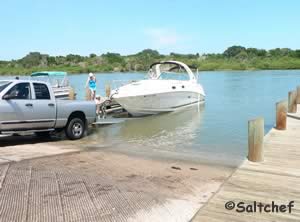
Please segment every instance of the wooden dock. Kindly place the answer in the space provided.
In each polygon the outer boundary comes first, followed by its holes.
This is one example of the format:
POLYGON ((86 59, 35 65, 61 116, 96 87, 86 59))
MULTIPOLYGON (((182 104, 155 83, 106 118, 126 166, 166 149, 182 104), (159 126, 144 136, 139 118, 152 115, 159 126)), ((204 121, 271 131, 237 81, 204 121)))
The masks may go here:
POLYGON ((297 108, 298 112, 294 113, 288 113, 287 115, 292 118, 300 120, 300 105, 297 105, 297 108))
MULTIPOLYGON (((212 222, 228 221, 232 222, 243 221, 255 222, 274 221, 300 221, 300 107, 298 104, 298 113, 288 113, 287 122, 287 130, 279 130, 273 129, 264 137, 264 161, 259 163, 251 162, 247 160, 235 171, 221 187, 217 193, 211 198, 205 206, 200 209, 193 219, 194 222, 203 222, 207 221, 212 222), (250 212, 254 210, 254 200, 256 204, 261 203, 265 206, 267 204, 272 204, 273 200, 275 205, 288 205, 290 201, 293 206, 290 214, 288 206, 285 207, 286 212, 276 212, 276 207, 274 207, 274 212, 266 212, 263 208, 261 213, 257 207, 255 212, 250 212), (226 203, 232 200, 235 205, 234 209, 228 211, 225 207, 226 203), (248 208, 247 212, 236 212, 244 209, 235 206, 240 202, 245 202, 241 205, 248 208)), ((226 206, 231 209, 232 203, 226 206)), ((273 207, 266 208, 267 211, 273 207)))

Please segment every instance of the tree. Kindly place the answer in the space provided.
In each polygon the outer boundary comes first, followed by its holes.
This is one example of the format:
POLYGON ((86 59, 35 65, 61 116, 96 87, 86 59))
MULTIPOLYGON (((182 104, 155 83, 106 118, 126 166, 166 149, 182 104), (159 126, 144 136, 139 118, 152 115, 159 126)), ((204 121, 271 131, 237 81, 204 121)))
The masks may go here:
POLYGON ((146 57, 159 58, 160 56, 159 52, 155 50, 149 49, 144 49, 144 50, 136 54, 137 56, 146 57))
POLYGON ((134 66, 135 68, 133 69, 137 71, 142 70, 147 70, 152 63, 159 61, 162 57, 157 50, 146 49, 134 55, 132 55, 133 59, 132 61, 135 63, 134 66), (136 64, 138 65, 135 65, 136 64))
POLYGON ((42 55, 38 52, 30 52, 30 53, 21 59, 21 62, 23 66, 27 67, 31 67, 40 65, 40 62, 42 58, 42 55))
POLYGON ((83 61, 84 61, 84 57, 83 57, 79 55, 73 54, 69 54, 66 56, 66 60, 69 62, 77 63, 83 61))
POLYGON ((244 51, 245 53, 246 49, 247 48, 240 46, 232 46, 228 48, 224 51, 223 55, 226 57, 234 57, 240 53, 244 51))
POLYGON ((294 53, 294 57, 300 58, 300 50, 295 50, 294 53))
POLYGON ((251 57, 257 57, 255 56, 263 57, 267 55, 267 51, 262 49, 251 48, 247 48, 246 50, 247 54, 251 57))
POLYGON ((237 58, 242 60, 247 59, 248 55, 246 51, 241 51, 240 53, 235 56, 237 58))
POLYGON ((51 56, 47 57, 48 66, 49 65, 56 65, 56 60, 54 56, 51 56))
POLYGON ((103 57, 107 62, 108 63, 112 64, 113 63, 122 63, 124 62, 124 58, 118 53, 113 53, 107 52, 109 53, 103 54, 100 56, 103 57))
POLYGON ((273 57, 278 57, 291 55, 292 54, 292 50, 288 48, 275 48, 277 49, 273 49, 269 50, 269 54, 273 57))
POLYGON ((176 60, 177 58, 177 60, 184 59, 197 59, 199 57, 199 53, 195 54, 196 55, 192 54, 180 54, 171 52, 170 55, 170 56, 176 60))

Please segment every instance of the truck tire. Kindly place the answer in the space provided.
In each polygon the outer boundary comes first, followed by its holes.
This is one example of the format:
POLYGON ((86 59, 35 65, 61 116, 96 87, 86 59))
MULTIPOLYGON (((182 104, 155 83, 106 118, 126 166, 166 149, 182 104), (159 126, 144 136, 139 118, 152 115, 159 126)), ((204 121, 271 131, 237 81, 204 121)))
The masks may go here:
POLYGON ((68 123, 65 129, 65 133, 68 138, 72 140, 75 140, 80 139, 84 136, 85 132, 85 125, 83 120, 79 118, 72 118, 68 123))

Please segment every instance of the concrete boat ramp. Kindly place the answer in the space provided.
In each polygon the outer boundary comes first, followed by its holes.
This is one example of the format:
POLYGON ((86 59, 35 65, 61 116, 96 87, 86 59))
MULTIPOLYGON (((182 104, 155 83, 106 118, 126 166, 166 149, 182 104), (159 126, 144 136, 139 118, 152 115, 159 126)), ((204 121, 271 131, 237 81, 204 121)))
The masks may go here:
POLYGON ((81 141, 60 141, 55 139, 47 139, 43 141, 29 136, 27 137, 11 137, 1 138, 0 151, 0 221, 89 221, 189 221, 202 205, 216 192, 223 182, 232 172, 232 168, 210 166, 173 160, 158 160, 142 158, 108 151, 107 149, 95 151, 80 151, 83 146, 88 145, 81 141))
MULTIPOLYGON (((3 135, 0 138, 0 164, 14 162, 23 161, 21 160, 31 159, 50 156, 63 154, 70 153, 78 152, 81 150, 70 145, 60 145, 56 143, 47 143, 48 139, 44 140, 39 139, 33 136, 27 136, 23 137, 19 136, 3 135)), ((51 140, 54 141, 56 140, 51 140)))

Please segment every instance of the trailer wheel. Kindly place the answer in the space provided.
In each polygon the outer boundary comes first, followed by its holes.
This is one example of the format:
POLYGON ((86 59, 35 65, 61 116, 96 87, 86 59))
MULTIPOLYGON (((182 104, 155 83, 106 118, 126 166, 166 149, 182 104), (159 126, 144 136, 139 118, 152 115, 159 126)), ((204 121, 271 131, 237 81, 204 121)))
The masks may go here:
POLYGON ((72 140, 75 140, 80 139, 84 136, 85 132, 85 125, 83 120, 79 118, 72 118, 68 123, 65 129, 65 133, 68 138, 72 140))

